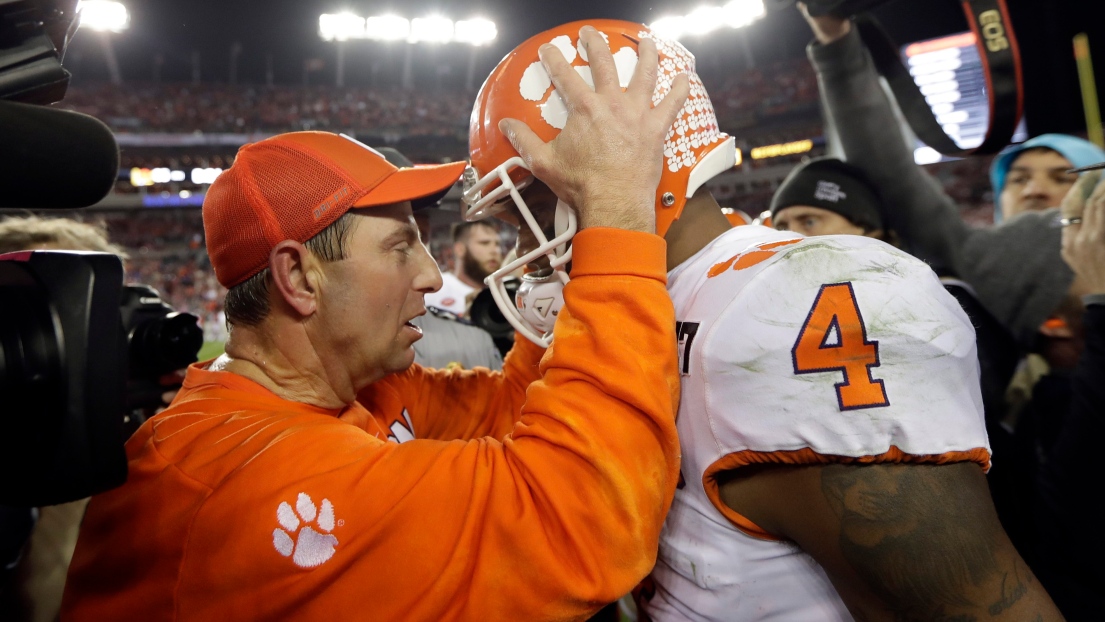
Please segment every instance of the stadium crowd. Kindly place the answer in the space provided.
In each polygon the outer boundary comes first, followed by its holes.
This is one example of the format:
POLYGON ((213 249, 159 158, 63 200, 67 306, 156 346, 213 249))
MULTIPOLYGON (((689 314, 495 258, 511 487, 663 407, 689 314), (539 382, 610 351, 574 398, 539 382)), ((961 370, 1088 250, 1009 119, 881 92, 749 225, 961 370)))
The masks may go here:
POLYGON ((118 132, 215 133, 272 133, 295 130, 322 130, 424 135, 456 135, 465 133, 472 94, 461 91, 438 94, 395 89, 347 88, 327 86, 304 87, 281 85, 272 86, 209 84, 136 84, 121 90, 107 83, 71 89, 61 107, 97 116, 118 132))
MULTIPOLYGON (((765 66, 748 69, 726 79, 719 88, 711 88, 711 100, 714 105, 719 124, 722 128, 741 136, 741 130, 753 129, 766 123, 787 124, 789 129, 801 124, 816 116, 818 107, 818 93, 816 76, 808 63, 799 58, 775 61, 765 66)), ((769 141, 760 144, 773 144, 769 141)))
MULTIPOLYGON (((135 83, 122 90, 108 83, 72 87, 58 106, 99 117, 117 132, 202 133, 260 134, 302 130, 320 130, 402 136, 413 135, 466 136, 474 93, 459 88, 434 92, 385 88, 318 86, 135 83)), ((817 113, 816 80, 808 64, 800 59, 791 59, 744 71, 726 80, 713 100, 722 127, 734 130, 758 127, 766 122, 787 125, 817 113)))

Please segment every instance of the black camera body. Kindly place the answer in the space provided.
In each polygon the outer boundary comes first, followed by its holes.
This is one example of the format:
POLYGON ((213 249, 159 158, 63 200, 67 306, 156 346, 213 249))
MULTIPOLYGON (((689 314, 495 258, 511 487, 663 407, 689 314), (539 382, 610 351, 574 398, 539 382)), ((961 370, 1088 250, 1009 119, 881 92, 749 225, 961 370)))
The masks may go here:
POLYGON ((122 428, 125 394, 126 339, 118 316, 122 285, 122 264, 117 256, 99 253, 25 252, 0 257, 0 400, 2 406, 0 445, 0 501, 10 505, 47 505, 81 498, 123 483, 126 475, 126 461, 122 446, 122 428))
MULTIPOLYGON (((989 102, 990 116, 986 133, 981 143, 973 146, 961 146, 945 132, 899 55, 898 47, 869 11, 893 0, 802 0, 811 16, 831 15, 842 18, 852 18, 879 74, 886 80, 906 120, 913 131, 926 145, 947 156, 960 157, 998 153, 1009 144, 1024 113, 1023 79, 1020 53, 1005 0, 959 0, 970 27, 976 36, 976 45, 982 58, 986 84, 983 89, 989 102)), ((775 11, 794 5, 795 0, 767 0, 766 6, 775 11)))
POLYGON ((148 285, 128 284, 123 286, 119 307, 121 320, 127 343, 127 376, 126 407, 131 410, 156 408, 163 405, 162 394, 175 385, 162 382, 163 376, 182 369, 197 360, 197 354, 203 344, 203 334, 195 315, 176 311, 161 299, 157 291, 148 285))
POLYGON ((37 104, 48 104, 61 100, 70 81, 70 73, 62 67, 62 59, 66 45, 77 29, 77 0, 0 0, 0 89, 0 99, 37 104))
POLYGON ((35 251, 0 256, 0 423, 0 499, 4 504, 30 506, 47 505, 81 498, 122 484, 126 475, 123 422, 125 412, 159 405, 165 387, 159 382, 162 376, 194 362, 203 338, 195 316, 174 311, 147 285, 123 285, 122 261, 115 255, 102 253, 35 251))
MULTIPOLYGON (((0 474, 0 505, 39 506, 77 500, 122 484, 126 477, 124 417, 161 404, 162 376, 196 360, 203 336, 195 316, 174 312, 151 287, 123 285, 123 265, 117 256, 101 253, 34 251, 0 255, 0 474)), ((77 0, 0 0, 0 172, 0 207, 35 208, 71 208, 91 205, 108 194, 118 173, 118 148, 109 129, 93 117, 44 107, 63 98, 71 76, 61 65, 67 44, 77 28, 77 0)))

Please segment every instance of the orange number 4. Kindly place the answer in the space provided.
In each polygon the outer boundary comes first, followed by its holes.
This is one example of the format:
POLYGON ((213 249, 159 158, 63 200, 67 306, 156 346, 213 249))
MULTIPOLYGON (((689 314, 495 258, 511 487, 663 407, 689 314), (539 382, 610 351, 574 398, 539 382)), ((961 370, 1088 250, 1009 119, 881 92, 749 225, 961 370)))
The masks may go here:
POLYGON ((847 410, 889 406, 882 380, 872 379, 870 369, 880 365, 877 341, 868 341, 851 282, 844 283, 823 285, 803 326, 792 351, 795 374, 804 374, 839 371, 843 373, 844 381, 835 385, 840 409, 847 410))

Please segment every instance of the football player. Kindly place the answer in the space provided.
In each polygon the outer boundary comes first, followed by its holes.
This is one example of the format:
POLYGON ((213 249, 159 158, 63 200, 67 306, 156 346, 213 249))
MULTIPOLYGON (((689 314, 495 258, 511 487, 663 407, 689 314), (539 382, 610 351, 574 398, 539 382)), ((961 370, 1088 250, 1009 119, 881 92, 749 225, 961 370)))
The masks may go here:
POLYGON ((680 73, 690 78, 690 98, 666 138, 663 162, 639 162, 664 169, 656 197, 657 230, 668 241, 668 288, 676 308, 682 381, 679 421, 683 479, 665 526, 655 570, 640 592, 642 615, 655 620, 1048 620, 1061 617, 1005 535, 995 515, 984 475, 991 462, 979 394, 974 334, 968 319, 927 265, 880 241, 857 236, 806 237, 758 226, 731 227, 703 182, 735 165, 734 139, 721 132, 692 56, 682 45, 656 36, 646 26, 621 21, 595 20, 564 25, 526 40, 498 64, 478 94, 470 125, 471 169, 466 177, 467 218, 504 214, 523 223, 518 260, 487 278, 506 316, 529 338, 547 344, 571 258, 573 211, 530 174, 541 151, 564 128, 566 109, 557 91, 586 84, 599 91, 625 86, 637 61, 639 41, 652 38, 661 56, 654 102, 660 101, 680 73), (527 263, 530 269, 511 306, 500 277, 527 263), (620 84, 594 81, 591 65, 615 66, 620 84))

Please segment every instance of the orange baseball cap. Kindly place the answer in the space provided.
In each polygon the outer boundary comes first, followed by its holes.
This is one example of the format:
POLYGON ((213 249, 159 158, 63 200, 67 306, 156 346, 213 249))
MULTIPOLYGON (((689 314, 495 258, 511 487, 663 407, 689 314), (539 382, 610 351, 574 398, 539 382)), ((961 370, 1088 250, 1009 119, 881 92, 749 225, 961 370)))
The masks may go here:
POLYGON ((282 134, 241 147, 233 165, 219 176, 208 190, 201 210, 209 256, 218 281, 228 288, 243 282, 267 267, 271 250, 279 242, 290 239, 303 243, 316 235, 351 209, 386 205, 408 201, 416 208, 436 203, 460 177, 467 165, 463 161, 441 165, 398 168, 377 151, 349 137, 326 132, 306 131, 282 134))

